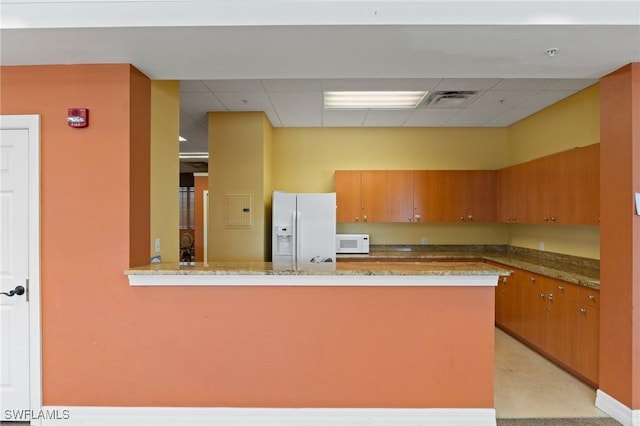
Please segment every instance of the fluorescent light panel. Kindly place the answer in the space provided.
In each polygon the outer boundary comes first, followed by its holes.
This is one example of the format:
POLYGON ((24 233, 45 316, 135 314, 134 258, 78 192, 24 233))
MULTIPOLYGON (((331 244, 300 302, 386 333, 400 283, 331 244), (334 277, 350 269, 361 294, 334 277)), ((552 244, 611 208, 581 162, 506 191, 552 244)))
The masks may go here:
POLYGON ((187 140, 187 139, 181 136, 179 136, 179 142, 186 142, 187 140))
POLYGON ((324 107, 328 109, 411 109, 416 108, 428 92, 426 91, 341 91, 337 92, 324 92, 324 107))
POLYGON ((179 154, 179 158, 182 159, 207 159, 210 157, 209 156, 208 152, 184 152, 179 154))

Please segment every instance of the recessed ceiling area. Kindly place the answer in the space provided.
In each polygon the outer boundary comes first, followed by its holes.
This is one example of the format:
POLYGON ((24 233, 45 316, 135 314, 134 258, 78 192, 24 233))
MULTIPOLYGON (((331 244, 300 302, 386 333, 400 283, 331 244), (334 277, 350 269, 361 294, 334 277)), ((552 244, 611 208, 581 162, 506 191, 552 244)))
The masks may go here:
POLYGON ((596 83, 598 79, 544 79, 532 78, 510 79, 488 78, 431 78, 369 79, 333 79, 189 80, 181 82, 181 135, 189 140, 181 145, 181 152, 207 151, 207 111, 264 111, 273 127, 505 127, 585 88, 596 83), (427 90, 431 93, 469 92, 463 102, 448 102, 440 97, 429 103, 424 102, 415 109, 363 110, 327 109, 323 108, 323 92, 334 90, 357 90, 362 91, 385 90, 427 90))

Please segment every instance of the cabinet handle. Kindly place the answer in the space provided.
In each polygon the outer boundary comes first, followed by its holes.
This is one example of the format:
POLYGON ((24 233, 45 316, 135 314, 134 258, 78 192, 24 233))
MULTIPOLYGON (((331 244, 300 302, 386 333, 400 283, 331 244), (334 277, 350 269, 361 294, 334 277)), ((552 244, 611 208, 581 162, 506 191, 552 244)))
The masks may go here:
POLYGON ((590 301, 594 301, 595 300, 595 296, 591 294, 590 293, 587 297, 590 301))
POLYGON ((580 313, 584 314, 588 311, 584 308, 580 308, 579 311, 580 313))
POLYGON ((467 219, 471 221, 473 220, 473 215, 469 214, 468 216, 467 214, 467 219))
POLYGON ((552 216, 551 219, 551 221, 555 223, 557 219, 557 218, 552 216))
POLYGON ((530 277, 530 281, 535 282, 536 280, 536 278, 532 276, 530 277))
POLYGON ((369 216, 365 215, 364 214, 363 219, 366 223, 368 218, 368 217, 369 216))
POLYGON ((517 221, 517 216, 513 216, 513 221, 517 221))
POLYGON ((507 278, 508 277, 504 276, 500 278, 503 283, 506 283, 507 282, 507 278))
POLYGON ((560 291, 564 291, 564 286, 560 285, 558 287, 559 292, 560 291))
POLYGON ((412 220, 411 216, 408 217, 408 222, 411 222, 412 220))
POLYGON ((548 217, 545 216, 543 219, 544 222, 548 222, 549 221, 548 217))
POLYGON ((547 297, 547 298, 549 301, 553 301, 553 294, 549 294, 547 297))
POLYGON ((464 216, 460 216, 460 220, 463 221, 464 221, 464 216))
POLYGON ((540 293, 540 296, 543 300, 545 298, 545 294, 544 293, 540 293))
POLYGON ((417 214, 415 216, 416 221, 417 221, 419 222, 421 218, 421 215, 417 214))

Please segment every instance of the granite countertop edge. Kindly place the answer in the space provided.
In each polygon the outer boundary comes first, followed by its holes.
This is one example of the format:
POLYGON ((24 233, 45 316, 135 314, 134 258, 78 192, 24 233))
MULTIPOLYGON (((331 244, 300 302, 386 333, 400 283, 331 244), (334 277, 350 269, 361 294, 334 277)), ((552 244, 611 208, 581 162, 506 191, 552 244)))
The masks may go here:
POLYGON ((440 251, 436 252, 406 251, 374 251, 368 254, 340 255, 338 260, 343 261, 353 260, 368 261, 402 260, 406 261, 413 260, 418 261, 431 260, 435 261, 456 259, 463 260, 489 261, 498 263, 507 267, 513 267, 530 272, 576 284, 582 286, 600 290, 600 281, 595 270, 582 273, 578 273, 565 269, 560 266, 552 266, 535 263, 529 259, 521 258, 515 255, 499 251, 489 251, 485 252, 473 251, 466 252, 462 251, 440 251))
POLYGON ((125 275, 145 275, 242 276, 306 276, 418 276, 431 275, 435 276, 508 275, 511 267, 595 289, 600 290, 599 270, 593 266, 567 265, 561 262, 543 261, 533 258, 521 250, 508 251, 496 246, 474 247, 466 251, 463 246, 452 249, 445 246, 425 250, 407 247, 381 246, 375 248, 368 254, 339 254, 337 263, 324 264, 280 265, 269 262, 219 262, 183 264, 173 263, 155 263, 127 269, 125 275), (496 262, 498 266, 489 265, 483 262, 496 262))

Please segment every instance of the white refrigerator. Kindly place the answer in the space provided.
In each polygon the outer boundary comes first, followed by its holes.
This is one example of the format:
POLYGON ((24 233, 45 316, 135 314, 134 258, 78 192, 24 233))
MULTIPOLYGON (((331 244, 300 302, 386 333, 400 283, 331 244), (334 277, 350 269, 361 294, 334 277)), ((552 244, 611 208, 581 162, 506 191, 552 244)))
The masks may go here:
POLYGON ((272 202, 272 262, 304 263, 336 262, 336 193, 288 193, 274 190, 272 202))

